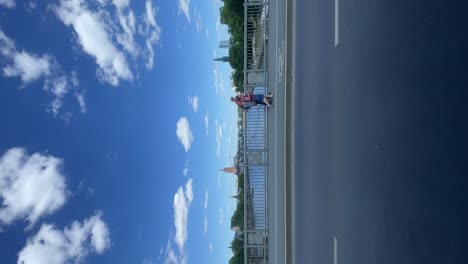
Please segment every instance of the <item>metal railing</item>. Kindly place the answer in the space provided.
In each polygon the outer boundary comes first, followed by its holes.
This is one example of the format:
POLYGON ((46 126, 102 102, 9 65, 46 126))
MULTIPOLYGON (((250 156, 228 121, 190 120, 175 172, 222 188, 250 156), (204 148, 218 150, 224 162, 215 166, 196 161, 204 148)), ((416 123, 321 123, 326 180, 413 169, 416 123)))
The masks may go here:
MULTIPOLYGON (((243 140, 244 190, 244 262, 254 264, 267 263, 268 259, 268 216, 267 167, 268 163, 267 148, 267 112, 265 106, 258 106, 250 109, 243 114, 243 140)), ((246 0, 244 4, 244 91, 251 91, 255 94, 267 94, 267 76, 265 51, 267 46, 267 35, 268 1, 264 0, 246 0)))

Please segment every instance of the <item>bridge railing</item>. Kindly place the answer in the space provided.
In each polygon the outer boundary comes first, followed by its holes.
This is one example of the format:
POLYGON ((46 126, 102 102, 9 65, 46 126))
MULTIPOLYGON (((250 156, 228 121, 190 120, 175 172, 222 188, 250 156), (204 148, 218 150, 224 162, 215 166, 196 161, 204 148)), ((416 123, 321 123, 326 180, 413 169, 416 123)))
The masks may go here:
MULTIPOLYGON (((268 238, 267 167, 268 163, 267 148, 267 109, 263 106, 259 106, 250 109, 243 114, 243 144, 244 188, 244 262, 253 264, 268 263, 268 238)), ((251 91, 255 94, 264 94, 268 93, 267 82, 266 58, 265 54, 267 41, 268 0, 246 0, 244 4, 244 91, 251 91)))

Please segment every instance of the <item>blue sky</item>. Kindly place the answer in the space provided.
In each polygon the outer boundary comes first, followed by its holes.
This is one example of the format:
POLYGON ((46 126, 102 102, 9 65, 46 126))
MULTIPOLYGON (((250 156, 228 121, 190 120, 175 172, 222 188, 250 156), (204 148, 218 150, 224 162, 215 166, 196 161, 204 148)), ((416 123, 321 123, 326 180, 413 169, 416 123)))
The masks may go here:
POLYGON ((85 0, 30 1, 0 0, 0 118, 2 122, 0 133, 0 257, 3 263, 22 261, 29 263, 226 263, 231 255, 229 247, 233 234, 230 230, 230 219, 236 202, 227 197, 235 192, 236 182, 234 176, 219 173, 219 168, 230 165, 237 146, 236 107, 227 100, 231 94, 230 67, 225 63, 215 63, 212 58, 228 54, 226 50, 217 49, 219 40, 228 38, 226 28, 219 24, 219 8, 223 2, 215 0, 85 0))

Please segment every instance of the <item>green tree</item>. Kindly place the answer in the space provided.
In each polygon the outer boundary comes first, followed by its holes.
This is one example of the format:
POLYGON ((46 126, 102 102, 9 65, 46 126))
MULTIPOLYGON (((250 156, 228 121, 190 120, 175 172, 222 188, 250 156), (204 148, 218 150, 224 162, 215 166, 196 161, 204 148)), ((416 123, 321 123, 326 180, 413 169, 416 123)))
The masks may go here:
POLYGON ((237 264, 244 263, 244 243, 242 237, 238 237, 240 238, 235 238, 231 243, 231 249, 233 253, 233 258, 232 256, 229 262, 231 264, 237 264))
POLYGON ((243 92, 243 84, 244 80, 243 73, 243 66, 244 56, 243 52, 244 38, 244 0, 223 0, 224 5, 220 9, 220 22, 228 26, 228 30, 231 36, 233 44, 229 50, 229 61, 231 66, 234 71, 231 75, 231 79, 233 80, 233 84, 237 87, 236 92, 243 92))

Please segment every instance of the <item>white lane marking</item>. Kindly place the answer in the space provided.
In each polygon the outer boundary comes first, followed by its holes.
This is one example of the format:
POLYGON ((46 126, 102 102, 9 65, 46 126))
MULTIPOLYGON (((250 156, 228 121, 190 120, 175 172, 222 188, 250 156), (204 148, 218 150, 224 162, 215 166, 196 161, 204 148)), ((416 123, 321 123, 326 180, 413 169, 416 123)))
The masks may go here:
POLYGON ((335 35, 334 33, 335 39, 335 48, 339 43, 339 0, 335 0, 335 35))
MULTIPOLYGON (((278 13, 279 0, 276 0, 276 11, 275 9, 276 17, 276 29, 275 44, 278 45, 278 13)), ((277 237, 278 231, 278 223, 277 225, 278 219, 278 211, 279 210, 275 209, 275 234, 277 237)), ((275 112, 275 144, 277 141, 277 108, 276 106, 274 110, 275 112)), ((275 192, 277 192, 277 180, 278 176, 277 163, 275 162, 275 192)), ((278 68, 278 49, 276 49, 276 55, 275 57, 276 61, 275 65, 277 71, 278 68)), ((275 250, 275 259, 278 263, 278 251, 280 250, 275 250)), ((273 248, 277 249, 278 247, 278 240, 276 236, 275 241, 275 247, 273 248)), ((275 208, 276 208, 278 203, 278 198, 276 194, 275 196, 275 208)), ((277 160, 277 152, 276 143, 275 146, 275 161, 277 160)), ((275 89, 276 91, 278 87, 277 83, 276 82, 275 89)))
POLYGON ((337 245, 338 247, 337 243, 337 239, 335 235, 334 237, 334 264, 337 264, 338 263, 337 254, 337 249, 338 251, 337 245))
POLYGON ((285 43, 284 39, 283 39, 280 47, 276 48, 278 49, 277 53, 279 53, 277 60, 278 60, 279 65, 277 69, 277 83, 281 83, 283 80, 283 72, 285 61, 285 51, 284 49, 285 43))

